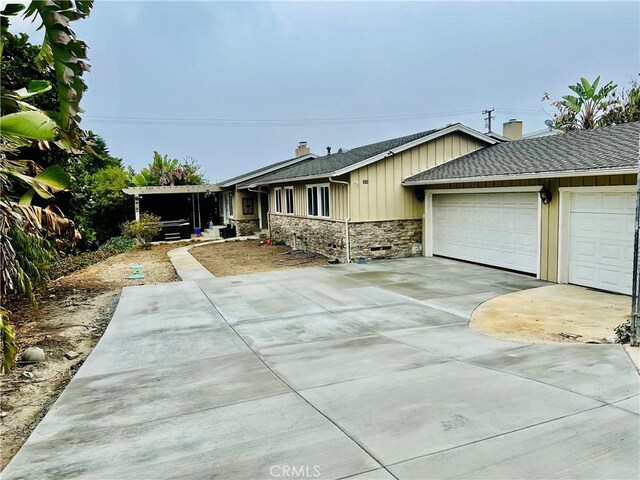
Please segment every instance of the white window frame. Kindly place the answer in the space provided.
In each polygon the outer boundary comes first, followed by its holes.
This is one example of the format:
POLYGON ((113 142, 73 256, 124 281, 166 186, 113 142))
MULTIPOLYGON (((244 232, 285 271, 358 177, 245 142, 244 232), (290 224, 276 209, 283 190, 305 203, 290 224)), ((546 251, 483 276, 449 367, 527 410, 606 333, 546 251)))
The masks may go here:
POLYGON ((282 188, 278 187, 279 188, 274 188, 274 209, 275 213, 282 213, 282 188))
POLYGON ((284 213, 289 215, 293 215, 295 211, 295 192, 293 186, 287 186, 283 188, 285 193, 284 198, 285 202, 284 209, 284 213), (291 192, 291 202, 289 205, 289 197, 288 192, 291 192))
POLYGON ((332 209, 331 200, 331 191, 329 183, 323 183, 321 184, 310 184, 306 185, 306 194, 305 198, 306 206, 306 212, 308 217, 323 218, 330 218, 331 213, 332 209), (316 200, 319 214, 315 215, 310 212, 309 205, 309 190, 312 190, 313 188, 317 188, 316 195, 316 200), (324 212, 322 200, 322 189, 327 187, 328 195, 328 212, 324 212))
POLYGON ((231 191, 232 192, 228 192, 227 202, 228 206, 228 214, 229 218, 233 218, 234 216, 234 207, 233 203, 234 203, 235 192, 231 191))

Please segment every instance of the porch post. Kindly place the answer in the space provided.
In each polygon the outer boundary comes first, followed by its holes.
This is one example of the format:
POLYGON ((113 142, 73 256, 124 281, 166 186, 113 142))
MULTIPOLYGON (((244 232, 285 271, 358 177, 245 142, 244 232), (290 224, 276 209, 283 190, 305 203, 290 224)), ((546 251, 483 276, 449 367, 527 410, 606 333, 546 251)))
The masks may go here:
POLYGON ((136 193, 134 196, 134 202, 135 216, 135 220, 138 221, 140 220, 140 198, 139 194, 136 193))

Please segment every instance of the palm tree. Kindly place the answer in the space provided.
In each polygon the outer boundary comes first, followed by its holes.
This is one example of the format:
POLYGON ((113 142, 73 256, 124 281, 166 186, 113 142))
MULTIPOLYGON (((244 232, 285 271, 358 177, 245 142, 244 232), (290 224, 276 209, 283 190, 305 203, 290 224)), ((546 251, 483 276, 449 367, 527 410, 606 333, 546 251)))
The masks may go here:
POLYGON ((560 109, 560 114, 555 117, 554 122, 557 128, 568 131, 599 128, 602 117, 606 115, 610 103, 608 100, 608 95, 618 87, 612 81, 599 88, 600 76, 598 76, 592 84, 583 77, 577 84, 568 86, 576 95, 564 95, 555 105, 560 109))

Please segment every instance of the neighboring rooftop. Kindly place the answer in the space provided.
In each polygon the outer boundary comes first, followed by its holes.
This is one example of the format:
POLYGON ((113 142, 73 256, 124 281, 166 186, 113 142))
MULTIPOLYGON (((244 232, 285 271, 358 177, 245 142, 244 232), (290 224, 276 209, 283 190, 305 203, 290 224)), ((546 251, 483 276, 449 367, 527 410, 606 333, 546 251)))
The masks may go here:
POLYGON ((226 187, 263 175, 276 171, 279 169, 295 164, 304 160, 317 157, 315 154, 310 153, 292 158, 271 164, 235 177, 233 177, 218 183, 219 186, 226 187))
POLYGON ((409 185, 443 183, 457 181, 475 181, 492 180, 503 177, 537 177, 562 173, 614 173, 618 171, 635 171, 638 167, 638 155, 640 132, 640 121, 590 130, 505 142, 484 148, 406 178, 402 184, 409 185))
POLYGON ((378 160, 434 138, 455 131, 461 131, 476 137, 490 144, 496 143, 496 140, 461 124, 454 124, 409 135, 366 145, 339 152, 333 153, 306 161, 297 163, 289 167, 253 179, 238 186, 240 188, 245 188, 256 185, 263 185, 285 180, 302 179, 337 176, 364 165, 378 160))

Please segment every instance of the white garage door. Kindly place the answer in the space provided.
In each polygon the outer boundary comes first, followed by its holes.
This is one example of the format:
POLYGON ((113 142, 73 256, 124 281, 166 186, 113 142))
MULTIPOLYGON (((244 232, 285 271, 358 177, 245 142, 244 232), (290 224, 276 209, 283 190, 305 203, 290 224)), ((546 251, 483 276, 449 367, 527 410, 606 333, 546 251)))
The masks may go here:
POLYGON ((581 285, 630 295, 632 286, 634 213, 635 209, 635 194, 631 192, 593 192, 591 193, 571 193, 570 200, 569 250, 569 283, 581 285))
POLYGON ((537 233, 538 217, 538 201, 536 192, 433 194, 433 254, 439 255, 531 273, 538 272, 538 237, 537 233))

